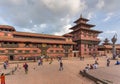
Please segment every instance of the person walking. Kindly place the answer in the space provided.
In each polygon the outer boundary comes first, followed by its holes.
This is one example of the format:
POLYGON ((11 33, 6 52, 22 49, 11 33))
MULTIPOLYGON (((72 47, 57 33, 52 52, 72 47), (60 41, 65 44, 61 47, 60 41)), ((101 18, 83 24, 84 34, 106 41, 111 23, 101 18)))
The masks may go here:
POLYGON ((0 77, 1 81, 1 84, 5 84, 5 74, 3 72, 0 77))
POLYGON ((49 63, 50 65, 53 61, 53 58, 51 58, 49 63))
POLYGON ((38 66, 40 66, 41 62, 40 58, 38 61, 38 66))
POLYGON ((63 64, 61 60, 60 63, 59 71, 63 70, 63 64))
POLYGON ((23 66, 26 74, 28 73, 28 64, 26 62, 23 66))
POLYGON ((4 69, 7 69, 7 65, 5 61, 3 64, 4 69))
POLYGON ((110 59, 108 57, 107 62, 107 67, 109 67, 110 63, 110 59))

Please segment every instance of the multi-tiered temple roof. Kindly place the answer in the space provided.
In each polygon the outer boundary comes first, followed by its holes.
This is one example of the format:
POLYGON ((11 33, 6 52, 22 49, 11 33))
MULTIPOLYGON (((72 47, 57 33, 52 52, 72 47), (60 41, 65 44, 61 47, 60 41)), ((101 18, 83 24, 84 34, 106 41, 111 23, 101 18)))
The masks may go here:
POLYGON ((86 30, 98 33, 102 33, 102 31, 101 31, 90 29, 96 25, 89 24, 87 23, 89 20, 85 18, 82 17, 82 14, 79 19, 78 19, 73 23, 76 23, 76 25, 71 28, 70 29, 74 30, 70 33, 73 33, 80 30, 85 30, 88 31, 86 30))

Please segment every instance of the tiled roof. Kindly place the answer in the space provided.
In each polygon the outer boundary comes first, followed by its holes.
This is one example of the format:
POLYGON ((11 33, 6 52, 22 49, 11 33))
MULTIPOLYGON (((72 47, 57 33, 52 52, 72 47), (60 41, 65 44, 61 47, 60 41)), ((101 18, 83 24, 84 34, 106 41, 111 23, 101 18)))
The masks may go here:
POLYGON ((79 22, 81 20, 90 21, 88 19, 81 17, 75 21, 73 22, 75 23, 79 22))
MULTIPOLYGON (((102 45, 98 47, 101 48, 107 48, 112 49, 113 48, 112 45, 102 45)), ((118 44, 116 44, 115 47, 116 49, 120 49, 120 45, 118 44)))
POLYGON ((70 28, 70 29, 74 29, 78 27, 78 26, 81 27, 83 25, 90 27, 94 27, 96 25, 89 24, 81 23, 79 24, 78 24, 70 28))
POLYGON ((79 40, 84 40, 95 41, 100 41, 100 39, 97 39, 93 38, 95 39, 91 38, 82 38, 79 40))
POLYGON ((61 36, 54 35, 42 34, 31 33, 25 32, 12 32, 13 34, 14 35, 27 36, 40 37, 50 38, 54 38, 65 39, 65 37, 61 36))
POLYGON ((8 29, 15 30, 15 28, 11 26, 7 25, 0 25, 0 30, 1 28, 4 29, 8 29))
POLYGON ((69 42, 56 40, 50 40, 44 39, 46 40, 42 39, 44 40, 39 39, 25 38, 0 38, 0 41, 4 41, 17 42, 23 42, 36 43, 46 43, 50 44, 48 43, 53 44, 76 44, 73 42, 69 42))
POLYGON ((104 45, 106 49, 107 48, 112 48, 112 45, 104 45))
POLYGON ((103 45, 98 45, 98 48, 105 48, 105 46, 103 45))
POLYGON ((115 47, 115 48, 120 49, 120 44, 116 44, 115 47))
POLYGON ((81 30, 85 30, 94 32, 98 33, 102 33, 102 31, 95 30, 87 28, 84 28, 80 27, 80 28, 75 30, 69 33, 77 32, 75 31, 81 30))

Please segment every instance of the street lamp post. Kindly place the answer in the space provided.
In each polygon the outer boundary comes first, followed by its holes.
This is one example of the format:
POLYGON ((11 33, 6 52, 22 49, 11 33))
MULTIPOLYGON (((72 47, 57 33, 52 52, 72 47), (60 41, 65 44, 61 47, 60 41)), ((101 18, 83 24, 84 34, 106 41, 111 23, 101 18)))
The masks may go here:
POLYGON ((116 57, 116 52, 115 43, 117 40, 117 35, 115 34, 111 40, 113 44, 112 45, 112 51, 113 59, 117 58, 116 57))

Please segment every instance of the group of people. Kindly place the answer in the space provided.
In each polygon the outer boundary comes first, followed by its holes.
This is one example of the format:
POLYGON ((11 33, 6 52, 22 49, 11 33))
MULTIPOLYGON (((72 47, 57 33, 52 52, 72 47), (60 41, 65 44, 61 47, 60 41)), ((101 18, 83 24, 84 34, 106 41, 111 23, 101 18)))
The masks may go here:
MULTIPOLYGON (((62 71, 63 69, 63 65, 62 58, 60 57, 58 57, 59 67, 59 71, 62 71)), ((24 68, 26 75, 28 72, 28 64, 26 62, 23 64, 23 68, 24 68)), ((43 63, 43 59, 41 57, 38 61, 38 66, 42 65, 43 63)), ((53 62, 53 58, 51 58, 49 64, 51 64, 53 62)))
POLYGON ((91 69, 97 69, 99 64, 98 62, 98 58, 97 60, 96 58, 95 63, 91 64, 87 64, 87 65, 84 70, 86 72, 87 72, 91 69))

